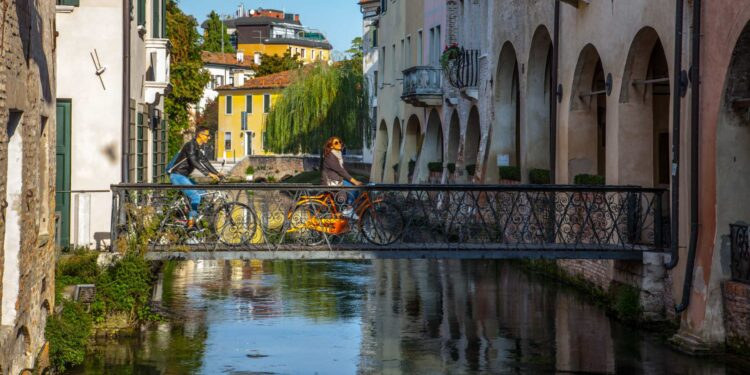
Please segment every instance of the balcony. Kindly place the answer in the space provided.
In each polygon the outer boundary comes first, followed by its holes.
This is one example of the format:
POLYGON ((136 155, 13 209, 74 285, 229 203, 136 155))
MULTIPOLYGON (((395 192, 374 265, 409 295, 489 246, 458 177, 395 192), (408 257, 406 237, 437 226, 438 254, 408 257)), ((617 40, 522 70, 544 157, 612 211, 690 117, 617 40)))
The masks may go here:
POLYGON ((412 105, 419 107, 436 106, 441 105, 443 100, 442 79, 442 69, 438 67, 428 66, 414 66, 403 71, 403 90, 401 98, 406 102, 412 105))
POLYGON ((477 87, 478 82, 479 72, 479 50, 471 50, 462 48, 457 58, 448 61, 447 72, 446 72, 451 85, 461 90, 477 87))
POLYGON ((169 84, 170 49, 171 45, 168 39, 154 38, 147 38, 145 41, 146 52, 149 60, 149 64, 144 85, 144 99, 149 103, 156 103, 160 96, 164 96, 169 84))

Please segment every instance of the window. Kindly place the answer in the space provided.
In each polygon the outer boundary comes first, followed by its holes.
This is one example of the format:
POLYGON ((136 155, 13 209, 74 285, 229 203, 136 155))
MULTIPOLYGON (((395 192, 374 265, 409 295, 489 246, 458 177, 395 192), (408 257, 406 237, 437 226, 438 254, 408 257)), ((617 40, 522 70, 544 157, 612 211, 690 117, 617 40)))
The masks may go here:
POLYGON ((377 47, 378 45, 378 28, 374 28, 372 31, 371 42, 372 43, 371 46, 373 47, 377 47))
POLYGON ((388 0, 381 0, 380 3, 380 9, 381 13, 385 13, 387 9, 387 6, 388 0))
POLYGON ((383 75, 382 80, 384 84, 386 81, 386 66, 387 68, 386 61, 386 48, 384 45, 381 49, 380 64, 381 62, 381 70, 383 75))
POLYGON ((138 111, 136 121, 136 182, 139 183, 146 182, 146 147, 147 149, 146 131, 147 125, 144 117, 144 113, 138 111))
POLYGON ((406 41, 406 48, 404 52, 405 54, 405 67, 410 67, 412 63, 412 57, 411 59, 412 54, 411 41, 411 36, 407 36, 406 41))
POLYGON ((225 113, 229 115, 232 114, 232 97, 231 95, 227 95, 226 97, 225 104, 225 113))
POLYGON ((161 113, 159 111, 155 111, 153 118, 152 135, 152 182, 158 182, 161 177, 165 176, 165 172, 167 148, 166 127, 166 120, 162 119, 161 113))
POLYGON ((253 101, 253 96, 251 95, 246 95, 246 101, 245 112, 247 112, 249 114, 253 113, 253 104, 252 99, 253 101))
POLYGON ((75 6, 79 6, 79 0, 57 0, 56 4, 59 5, 75 6))
POLYGON ((395 77, 396 77, 397 67, 397 61, 396 48, 396 44, 393 44, 392 47, 392 59, 391 68, 392 76, 395 77))
POLYGON ((378 76, 379 72, 376 70, 373 75, 374 79, 373 96, 376 97, 377 97, 378 93, 378 76))
POLYGON ((213 86, 214 88, 218 87, 223 86, 223 79, 224 77, 220 75, 215 75, 213 79, 213 86))
POLYGON ((301 56, 303 59, 306 58, 306 52, 305 48, 302 48, 301 51, 301 56))
POLYGON ((264 113, 270 113, 271 99, 269 94, 264 94, 263 99, 264 113))
POLYGON ((241 111, 241 130, 247 130, 248 126, 247 121, 247 112, 243 111, 242 113, 241 111))
POLYGON ((430 65, 434 65, 435 61, 434 51, 435 37, 435 28, 430 28, 429 33, 429 50, 428 61, 430 65))
POLYGON ((138 0, 137 9, 137 24, 140 26, 145 26, 146 22, 146 0, 138 0))
POLYGON ((231 150, 232 149, 232 145, 231 132, 225 132, 224 135, 224 145, 225 155, 226 153, 226 152, 231 150))
POLYGON ((417 45, 417 65, 423 65, 423 34, 422 30, 418 30, 417 45))
POLYGON ((401 70, 402 70, 406 67, 407 53, 405 49, 405 43, 404 39, 401 39, 401 44, 400 46, 402 54, 402 63, 401 70))

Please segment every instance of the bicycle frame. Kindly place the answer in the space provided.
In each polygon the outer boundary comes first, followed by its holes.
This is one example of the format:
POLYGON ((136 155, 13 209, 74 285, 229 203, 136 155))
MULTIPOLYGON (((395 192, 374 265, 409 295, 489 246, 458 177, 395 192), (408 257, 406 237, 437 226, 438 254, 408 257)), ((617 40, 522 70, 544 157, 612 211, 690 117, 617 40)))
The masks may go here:
MULTIPOLYGON (((295 208, 312 202, 323 206, 331 211, 333 218, 319 218, 317 212, 312 217, 308 218, 301 228, 291 228, 286 232, 293 233, 300 229, 308 229, 332 235, 340 235, 349 231, 350 229, 348 225, 350 219, 342 218, 331 192, 327 192, 322 194, 314 196, 301 196, 299 201, 296 203, 295 208)), ((355 207, 356 214, 361 218, 366 210, 372 207, 378 200, 373 201, 368 192, 362 192, 351 205, 355 207)), ((293 209, 288 215, 289 220, 294 212, 293 209)))

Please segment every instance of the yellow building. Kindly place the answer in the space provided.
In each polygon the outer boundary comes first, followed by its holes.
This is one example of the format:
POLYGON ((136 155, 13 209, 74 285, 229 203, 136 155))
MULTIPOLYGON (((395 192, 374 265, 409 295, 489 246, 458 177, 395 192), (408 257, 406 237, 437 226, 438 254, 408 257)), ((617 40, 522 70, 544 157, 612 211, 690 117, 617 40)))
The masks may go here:
POLYGON ((217 159, 238 160, 250 155, 271 155, 265 148, 264 140, 267 115, 285 87, 289 85, 293 74, 292 70, 251 79, 241 84, 226 86, 218 87, 218 130, 215 138, 217 159))

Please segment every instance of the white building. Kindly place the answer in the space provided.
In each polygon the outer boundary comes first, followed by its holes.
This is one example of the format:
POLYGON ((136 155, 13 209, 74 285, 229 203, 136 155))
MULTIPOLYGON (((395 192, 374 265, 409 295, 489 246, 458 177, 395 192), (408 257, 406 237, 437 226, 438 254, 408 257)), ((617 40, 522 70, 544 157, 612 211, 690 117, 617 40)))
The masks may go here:
POLYGON ((169 85, 169 41, 166 37, 166 0, 134 0, 130 3, 117 0, 80 0, 57 6, 56 23, 57 37, 57 117, 58 125, 57 148, 57 200, 59 242, 63 245, 100 246, 109 241, 112 196, 109 185, 123 182, 151 182, 163 177, 167 156, 166 129, 163 99, 169 85))
POLYGON ((207 103, 216 99, 218 93, 215 88, 225 85, 233 85, 235 80, 240 80, 239 85, 241 86, 245 80, 252 78, 255 74, 254 69, 257 63, 252 60, 246 60, 242 52, 235 53, 237 54, 202 51, 202 58, 204 70, 210 73, 211 79, 205 88, 203 95, 199 102, 198 108, 201 113, 204 110, 207 103))

